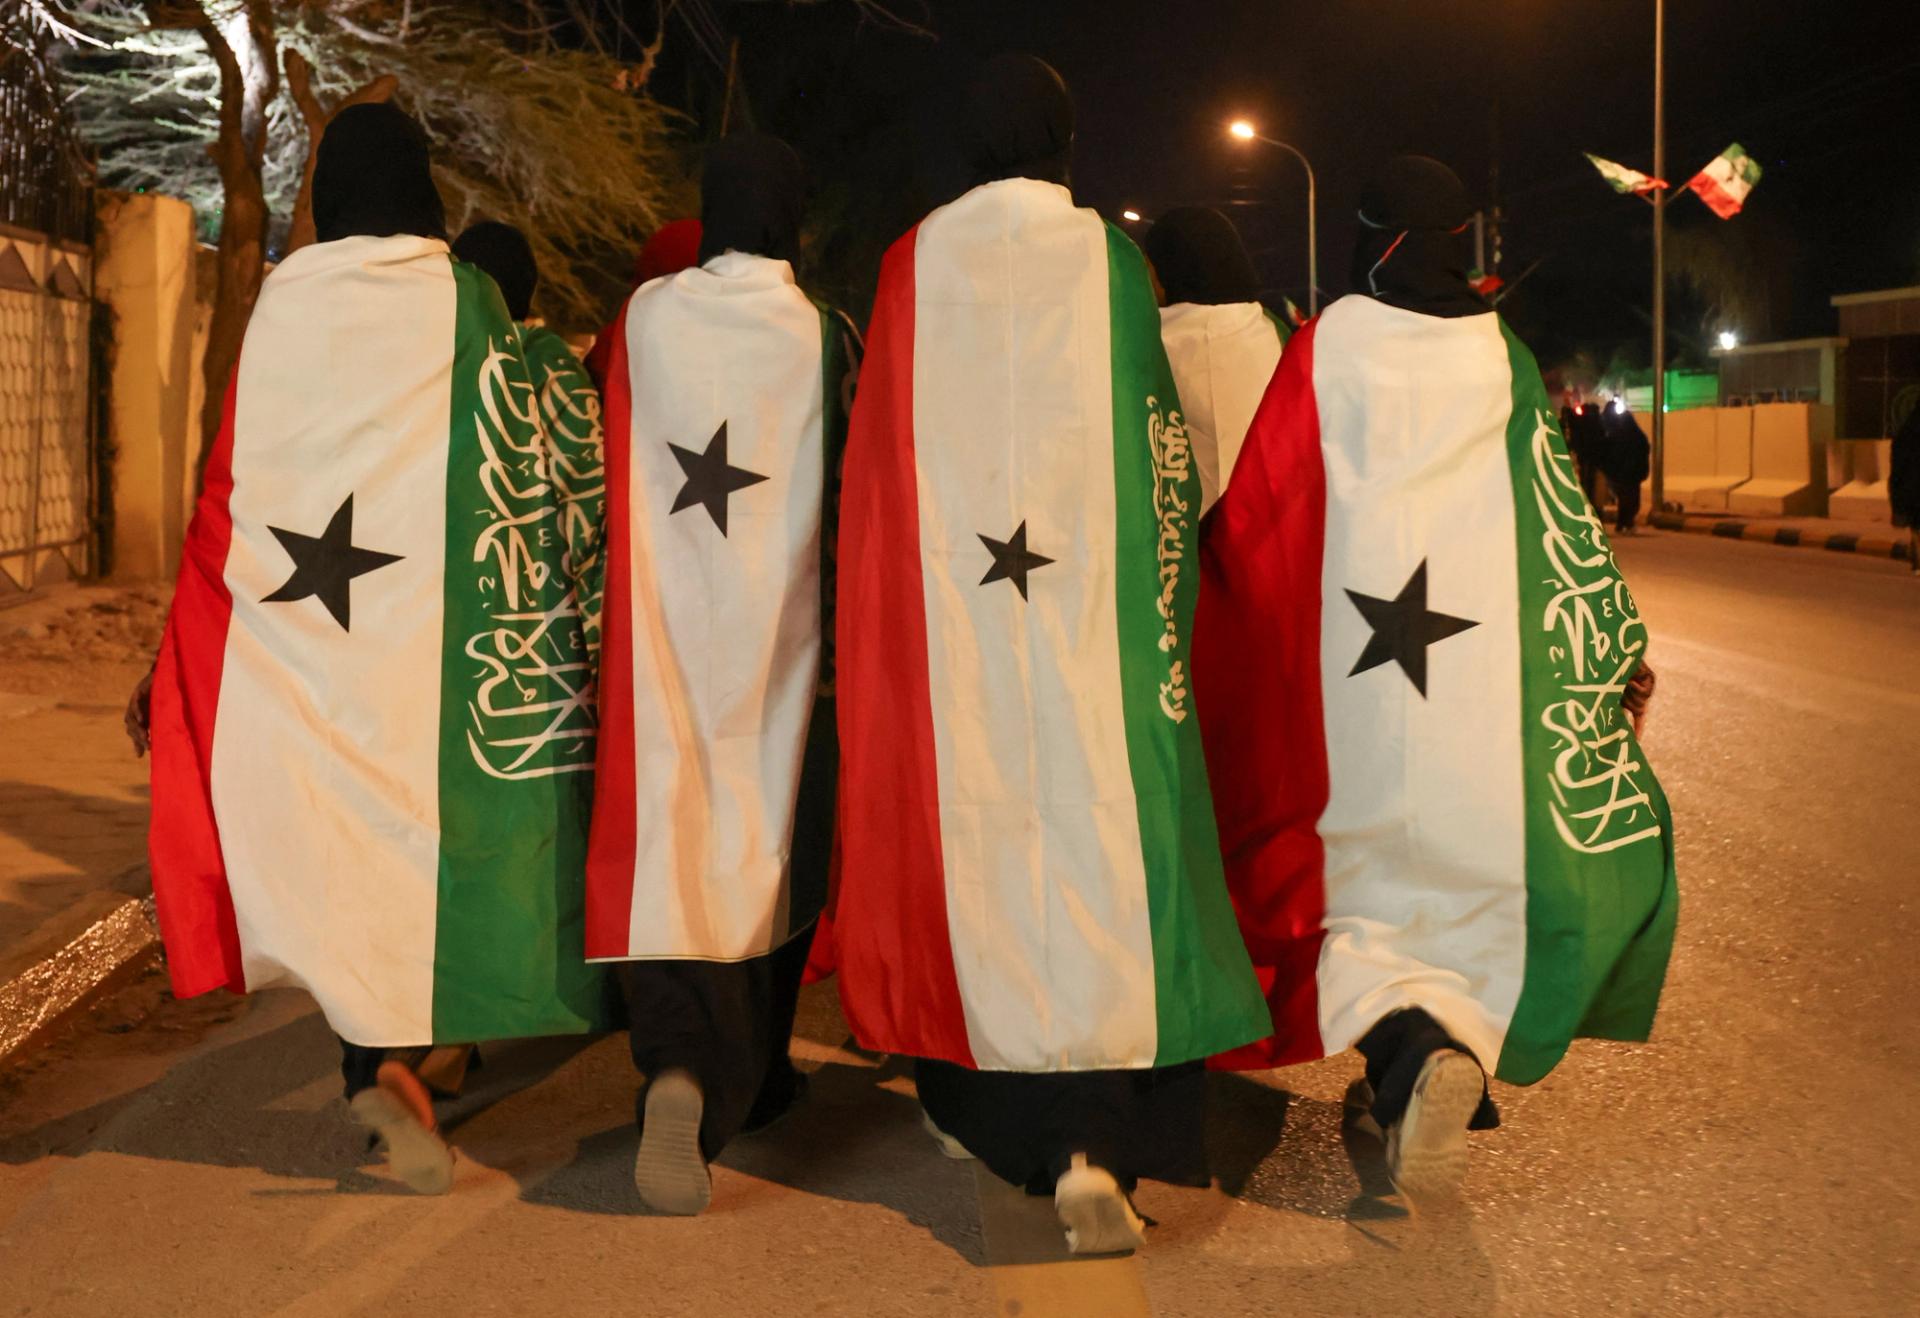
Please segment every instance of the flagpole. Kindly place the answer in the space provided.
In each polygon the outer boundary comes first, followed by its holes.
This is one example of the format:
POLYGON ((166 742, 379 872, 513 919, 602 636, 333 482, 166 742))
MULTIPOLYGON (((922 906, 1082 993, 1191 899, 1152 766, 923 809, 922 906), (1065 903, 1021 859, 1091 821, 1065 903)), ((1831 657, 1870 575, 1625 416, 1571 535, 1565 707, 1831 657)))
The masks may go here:
MULTIPOLYGON (((1653 512, 1664 510, 1665 316, 1664 245, 1664 210, 1667 188, 1655 187, 1650 190, 1653 203, 1652 292, 1652 346, 1653 368, 1651 462, 1651 502, 1653 512)), ((1653 178, 1666 178, 1664 119, 1664 0, 1655 0, 1653 178)))

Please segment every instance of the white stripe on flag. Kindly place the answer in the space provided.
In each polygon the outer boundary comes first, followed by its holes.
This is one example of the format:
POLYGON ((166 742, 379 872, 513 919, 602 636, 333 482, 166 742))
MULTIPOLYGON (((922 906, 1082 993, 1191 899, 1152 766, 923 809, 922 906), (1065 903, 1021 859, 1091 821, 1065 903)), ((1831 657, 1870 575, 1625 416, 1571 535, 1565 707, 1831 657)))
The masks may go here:
POLYGON ((249 989, 289 981, 311 989, 337 1033, 366 1046, 431 1042, 439 850, 438 760, 450 379, 457 291, 443 244, 408 238, 357 238, 300 249, 268 278, 250 321, 241 358, 234 433, 233 539, 224 575, 233 599, 213 751, 212 794, 232 890, 249 989), (351 582, 351 630, 343 630, 317 599, 262 603, 289 579, 293 564, 269 526, 317 537, 351 494, 354 545, 404 557, 351 582))
POLYGON ((821 322, 818 311, 795 286, 786 263, 731 253, 646 287, 628 307, 627 331, 632 393, 630 516, 636 867, 627 946, 630 956, 738 960, 771 950, 788 934, 785 888, 801 759, 818 683, 820 645, 819 574, 823 473, 821 322), (669 512, 688 477, 668 444, 704 454, 724 421, 730 465, 768 478, 729 495, 725 536, 703 505, 669 512))
POLYGON ((1211 507, 1225 489, 1255 413, 1281 357, 1281 344, 1277 333, 1258 302, 1217 305, 1179 304, 1162 309, 1162 331, 1202 484, 1202 512, 1211 507))
POLYGON ((927 638, 949 920, 955 964, 975 1061, 981 1068, 1038 1071, 1153 1061, 1157 1036, 1151 928, 1122 708, 1116 595, 1113 432, 1106 234, 1096 215, 1072 208, 1064 188, 1011 179, 978 189, 922 222, 916 248, 914 423, 927 638), (1032 571, 1025 601, 1010 580, 980 583, 993 560, 980 536, 1006 541, 1025 522, 1029 552, 1057 560, 1032 571))
POLYGON ((1320 1021, 1328 1053, 1344 1049, 1383 1015, 1402 1007, 1423 1006, 1491 1068, 1497 1060, 1524 972, 1526 906, 1515 526, 1505 438, 1512 377, 1495 315, 1436 319, 1350 295, 1323 314, 1315 341, 1314 378, 1327 480, 1326 548, 1322 591, 1322 669, 1331 802, 1319 825, 1326 844, 1326 933, 1319 969, 1320 1021), (1479 624, 1428 647, 1426 699, 1393 661, 1349 677, 1373 632, 1346 591, 1392 600, 1424 560, 1428 563, 1428 609, 1479 624))

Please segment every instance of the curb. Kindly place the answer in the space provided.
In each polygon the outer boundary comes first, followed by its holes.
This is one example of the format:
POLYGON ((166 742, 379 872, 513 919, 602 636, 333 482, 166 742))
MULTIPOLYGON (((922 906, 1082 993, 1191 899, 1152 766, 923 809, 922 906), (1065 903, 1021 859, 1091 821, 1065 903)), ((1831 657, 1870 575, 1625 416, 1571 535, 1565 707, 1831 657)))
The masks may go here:
POLYGON ((1903 536, 1897 539, 1849 533, 1809 534, 1797 528, 1780 526, 1767 522, 1750 522, 1736 518, 1655 512, 1648 517, 1648 524, 1661 529, 1792 547, 1852 553, 1904 562, 1911 561, 1910 539, 1903 536))
POLYGON ((151 896, 138 898, 98 891, 44 923, 0 961, 0 1068, 13 1063, 24 1050, 107 992, 125 982, 157 953, 160 943, 151 896))

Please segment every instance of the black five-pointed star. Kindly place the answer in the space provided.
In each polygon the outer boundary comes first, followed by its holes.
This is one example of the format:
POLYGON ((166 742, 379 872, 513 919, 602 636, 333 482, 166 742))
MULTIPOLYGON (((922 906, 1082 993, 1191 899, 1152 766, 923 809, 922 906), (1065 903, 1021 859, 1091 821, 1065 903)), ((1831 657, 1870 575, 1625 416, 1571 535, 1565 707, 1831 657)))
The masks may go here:
POLYGON ((698 504, 704 506, 723 537, 728 533, 728 498, 733 492, 767 480, 767 476, 731 466, 728 460, 728 424, 723 420, 702 454, 669 442, 669 446, 687 478, 669 512, 677 513, 698 504))
POLYGON ((294 563, 293 573, 279 589, 264 598, 262 602, 286 602, 315 596, 344 630, 350 630, 350 583, 354 578, 399 560, 401 556, 357 547, 352 544, 353 496, 349 494, 318 538, 272 526, 268 526, 294 563))
POLYGON ((1473 621, 1430 611, 1427 607, 1427 561, 1423 560, 1397 596, 1390 601, 1347 589, 1346 593, 1374 631, 1348 676, 1353 676, 1391 661, 1397 662, 1422 698, 1426 697, 1427 647, 1480 624, 1473 621))
POLYGON ((1050 558, 1030 552, 1027 547, 1027 530, 1024 519, 1007 541, 1000 541, 983 534, 977 535, 993 557, 993 563, 979 584, 983 585, 1000 580, 1012 580, 1024 600, 1028 595, 1027 575, 1034 569, 1055 562, 1050 558))

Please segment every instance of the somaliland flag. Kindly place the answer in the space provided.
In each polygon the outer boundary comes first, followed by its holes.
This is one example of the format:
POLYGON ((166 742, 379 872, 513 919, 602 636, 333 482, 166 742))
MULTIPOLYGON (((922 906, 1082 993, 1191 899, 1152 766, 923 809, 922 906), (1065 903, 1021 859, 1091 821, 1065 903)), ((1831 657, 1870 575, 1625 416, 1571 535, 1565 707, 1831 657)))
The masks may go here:
POLYGON ((1053 184, 1017 178, 981 186, 931 215, 886 255, 850 434, 842 508, 839 609, 842 859, 835 928, 845 1014, 863 1046, 994 1070, 1042 1072, 1169 1065, 1242 1044, 1267 1032, 1266 1016, 1227 902, 1187 675, 1199 493, 1143 257, 1131 242, 1053 184))
POLYGON ((1533 358, 1493 313, 1443 320, 1349 295, 1293 338, 1253 426, 1232 485, 1209 519, 1195 654, 1196 685, 1233 897, 1272 1008, 1274 1037, 1227 1063, 1263 1067, 1341 1051, 1392 1010, 1422 1006, 1504 1080, 1526 1084, 1544 1076, 1576 1037, 1647 1038, 1668 961, 1677 906, 1669 808, 1618 700, 1646 651, 1647 633, 1596 514, 1584 498, 1533 358))
POLYGON ((518 335, 492 282, 432 239, 359 237, 301 248, 268 277, 252 315, 185 552, 153 687, 151 863, 158 911, 176 994, 294 984, 310 989, 334 1030, 357 1045, 393 1046, 582 1031, 597 1022, 598 975, 581 960, 584 855, 593 747, 591 693, 573 594, 560 567, 550 441, 538 423, 518 335))
POLYGON ((1180 303, 1160 309, 1162 336, 1181 401, 1201 490, 1200 512, 1204 514, 1224 490, 1251 421, 1293 328, 1257 302, 1217 304, 1180 303))
POLYGON ((600 696, 599 774, 589 864, 587 956, 597 959, 680 958, 735 961, 764 954, 810 926, 824 902, 833 813, 834 709, 821 695, 829 476, 837 469, 852 360, 847 321, 808 300, 786 262, 732 251, 635 291, 614 328, 607 389, 608 505, 600 696))
POLYGON ((1617 194, 1645 195, 1669 186, 1666 182, 1590 153, 1583 153, 1617 194))
POLYGON ((1686 184, 1720 219, 1729 219, 1740 212, 1748 195, 1761 177, 1762 169, 1738 143, 1733 143, 1686 184))

